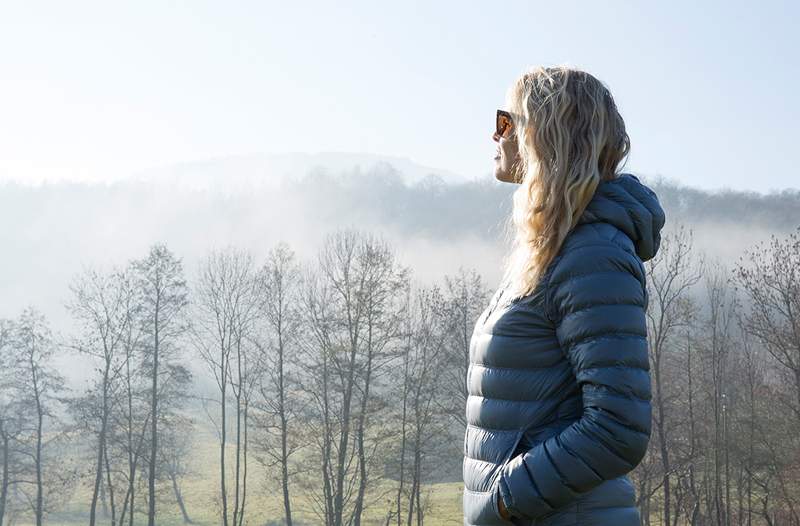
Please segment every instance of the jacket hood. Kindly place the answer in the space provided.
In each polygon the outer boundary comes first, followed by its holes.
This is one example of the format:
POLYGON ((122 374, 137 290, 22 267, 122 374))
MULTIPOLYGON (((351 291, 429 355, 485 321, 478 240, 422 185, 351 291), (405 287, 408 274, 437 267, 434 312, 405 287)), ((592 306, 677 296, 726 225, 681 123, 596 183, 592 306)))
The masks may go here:
POLYGON ((660 246, 661 230, 665 222, 665 214, 654 191, 644 184, 634 175, 627 173, 621 173, 613 180, 600 182, 593 197, 580 217, 577 224, 604 222, 612 224, 627 234, 633 242, 637 254, 643 262, 655 256, 660 246))

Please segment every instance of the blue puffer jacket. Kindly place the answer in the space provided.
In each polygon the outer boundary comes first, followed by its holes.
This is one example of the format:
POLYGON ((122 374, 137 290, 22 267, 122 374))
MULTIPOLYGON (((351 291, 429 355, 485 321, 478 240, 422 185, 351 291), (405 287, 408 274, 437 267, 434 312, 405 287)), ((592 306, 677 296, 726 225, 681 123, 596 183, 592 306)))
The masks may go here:
POLYGON ((495 305, 500 289, 476 323, 471 340, 463 467, 463 501, 464 525, 472 526, 512 524, 544 526, 591 525, 641 526, 634 488, 627 474, 643 459, 651 434, 651 386, 645 313, 648 301, 643 263, 657 253, 666 216, 654 192, 633 175, 624 173, 614 180, 600 183, 591 201, 532 294, 503 305, 495 305), (510 523, 498 514, 499 497, 514 517, 510 523))

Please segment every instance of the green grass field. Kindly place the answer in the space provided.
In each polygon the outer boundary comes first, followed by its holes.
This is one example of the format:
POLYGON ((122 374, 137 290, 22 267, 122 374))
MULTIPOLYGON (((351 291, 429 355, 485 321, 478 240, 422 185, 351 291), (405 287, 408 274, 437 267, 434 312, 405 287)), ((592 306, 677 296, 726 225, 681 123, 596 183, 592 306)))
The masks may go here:
MULTIPOLYGON (((181 488, 187 512, 196 526, 216 526, 221 524, 219 516, 219 453, 218 439, 212 430, 199 425, 188 465, 193 473, 183 479, 181 488)), ((245 524, 252 526, 282 525, 283 515, 282 491, 278 483, 266 483, 262 466, 250 457, 248 468, 248 485, 245 524)), ((425 523, 432 526, 461 526, 461 482, 434 484, 426 489, 429 493, 430 507, 425 523)), ((50 514, 45 520, 46 525, 68 526, 87 525, 91 493, 89 487, 90 481, 84 480, 81 487, 77 489, 67 508, 50 514)), ((157 525, 162 526, 178 526, 184 524, 170 485, 166 483, 163 489, 165 497, 157 509, 157 525)), ((296 488, 290 487, 293 510, 293 518, 298 524, 309 525, 322 524, 312 511, 309 502, 296 488)), ((361 520, 364 525, 384 525, 390 503, 383 506, 372 506, 365 510, 361 520)), ((227 459, 229 494, 232 487, 235 449, 230 445, 227 459)), ((110 516, 103 516, 98 503, 98 525, 110 525, 110 516)), ((21 522, 18 517, 14 524, 21 526, 33 526, 32 516, 25 516, 21 522)), ((134 517, 137 526, 146 524, 146 516, 140 512, 134 517)), ((389 492, 394 487, 394 483, 388 480, 382 489, 389 492)), ((138 506, 144 502, 140 493, 137 497, 138 506)), ((120 502, 122 497, 118 495, 116 499, 120 502)), ((229 497, 229 508, 233 503, 229 497)))

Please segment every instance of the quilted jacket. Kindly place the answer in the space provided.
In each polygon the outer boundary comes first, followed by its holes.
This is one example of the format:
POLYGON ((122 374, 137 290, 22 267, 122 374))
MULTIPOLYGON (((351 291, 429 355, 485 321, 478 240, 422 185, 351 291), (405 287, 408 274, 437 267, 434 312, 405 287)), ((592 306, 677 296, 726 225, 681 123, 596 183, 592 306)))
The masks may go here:
POLYGON ((665 215, 655 193, 632 174, 622 173, 615 180, 601 182, 592 199, 532 294, 497 306, 500 289, 475 324, 470 344, 463 465, 463 517, 465 526, 515 525, 558 526, 579 525, 640 526, 641 520, 635 501, 635 490, 627 473, 634 469, 646 452, 651 432, 651 391, 646 320, 647 297, 644 263, 658 252, 665 215), (512 518, 509 522, 499 515, 498 501, 501 497, 512 518))

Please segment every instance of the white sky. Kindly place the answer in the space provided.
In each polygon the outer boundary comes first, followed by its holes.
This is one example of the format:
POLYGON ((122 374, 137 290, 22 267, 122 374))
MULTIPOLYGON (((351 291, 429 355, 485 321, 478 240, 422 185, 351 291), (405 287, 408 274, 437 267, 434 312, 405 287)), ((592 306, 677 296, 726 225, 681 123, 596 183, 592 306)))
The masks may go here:
POLYGON ((798 4, 794 2, 592 2, 470 1, 330 2, 72 1, 0 3, 0 179, 116 179, 138 171, 179 162, 250 153, 342 151, 395 155, 469 176, 490 176, 494 146, 490 138, 495 109, 502 105, 507 85, 528 66, 564 63, 585 69, 608 84, 626 121, 633 145, 627 169, 649 176, 660 174, 698 188, 730 188, 763 191, 800 186, 790 156, 800 135, 798 4))

